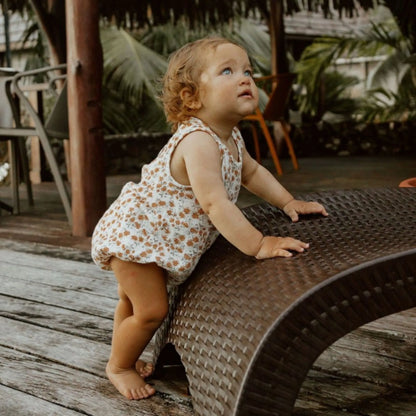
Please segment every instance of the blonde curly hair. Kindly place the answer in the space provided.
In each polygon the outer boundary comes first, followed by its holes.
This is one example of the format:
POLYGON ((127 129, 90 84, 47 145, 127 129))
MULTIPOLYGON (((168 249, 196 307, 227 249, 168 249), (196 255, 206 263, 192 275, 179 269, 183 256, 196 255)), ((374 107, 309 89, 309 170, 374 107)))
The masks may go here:
POLYGON ((207 51, 214 51, 219 45, 232 43, 240 47, 242 46, 228 39, 221 37, 206 37, 185 45, 171 55, 167 70, 162 80, 163 85, 161 98, 166 116, 168 122, 172 124, 172 130, 175 131, 180 123, 193 116, 199 108, 199 92, 200 94, 199 82, 201 74, 205 68, 207 51))

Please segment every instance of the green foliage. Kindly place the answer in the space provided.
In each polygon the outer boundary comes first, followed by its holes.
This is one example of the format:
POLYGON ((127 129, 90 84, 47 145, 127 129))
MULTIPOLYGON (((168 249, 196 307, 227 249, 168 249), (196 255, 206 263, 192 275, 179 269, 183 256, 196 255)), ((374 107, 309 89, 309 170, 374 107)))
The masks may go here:
POLYGON ((113 27, 101 29, 101 37, 103 48, 104 61, 103 92, 103 112, 104 126, 107 133, 119 133, 136 132, 141 130, 150 131, 165 131, 167 127, 162 107, 158 100, 158 82, 166 68, 166 59, 139 42, 129 33, 124 30, 113 27))
POLYGON ((342 74, 336 71, 325 73, 322 80, 323 88, 325 92, 324 97, 319 104, 320 110, 320 114, 331 113, 344 116, 344 118, 350 118, 353 113, 360 107, 360 99, 351 98, 349 93, 350 89, 359 83, 358 77, 350 76, 342 74))
MULTIPOLYGON (((104 57, 103 100, 103 112, 104 124, 106 133, 125 133, 141 131, 167 131, 168 129, 159 99, 159 82, 166 69, 168 56, 174 51, 189 42, 214 33, 213 30, 197 28, 191 29, 185 21, 181 20, 175 25, 169 24, 147 28, 136 33, 112 26, 101 28, 101 35, 104 57)), ((222 26, 214 32, 220 35, 235 40, 247 49, 252 59, 254 71, 261 74, 270 73, 270 39, 264 28, 247 20, 243 19, 232 26, 222 26)))
POLYGON ((104 53, 104 59, 103 63, 104 69, 104 83, 116 90, 120 90, 124 99, 135 102, 137 98, 140 100, 143 94, 157 95, 157 91, 154 83, 159 79, 166 69, 166 60, 161 56, 138 41, 129 33, 122 29, 118 29, 114 27, 110 27, 101 29, 101 37, 104 53))
POLYGON ((397 92, 392 91, 384 88, 376 88, 368 91, 368 97, 359 112, 361 115, 363 120, 380 122, 395 121, 401 121, 416 120, 416 88, 414 83, 412 82, 410 73, 407 73, 400 84, 397 92))
POLYGON ((255 73, 262 75, 271 74, 271 64, 270 60, 271 54, 271 47, 270 36, 263 26, 257 22, 245 19, 243 19, 237 23, 232 30, 224 31, 224 36, 232 39, 243 46, 247 51, 251 59, 253 67, 255 73))
POLYGON ((180 19, 176 24, 169 23, 156 26, 150 26, 140 32, 135 36, 138 41, 150 49, 167 58, 171 53, 187 43, 200 38, 204 36, 208 33, 206 29, 197 28, 191 29, 184 19, 180 19))
MULTIPOLYGON (((322 97, 322 89, 327 94, 338 94, 344 101, 349 91, 346 84, 344 88, 337 88, 334 84, 331 88, 323 84, 328 72, 337 59, 342 57, 373 56, 381 56, 385 57, 375 69, 369 79, 364 98, 361 102, 356 102, 355 107, 360 104, 360 111, 354 114, 363 120, 401 120, 411 117, 413 113, 415 86, 411 76, 411 64, 407 61, 410 55, 411 47, 410 41, 403 36, 393 19, 389 19, 379 24, 372 23, 370 29, 349 37, 339 38, 330 37, 318 39, 304 51, 296 68, 299 84, 305 89, 305 93, 297 97, 298 104, 301 111, 318 118, 323 115, 321 104, 328 101, 328 96, 322 97), (395 85, 391 87, 385 87, 386 80, 395 81, 395 85)), ((334 107, 331 111, 336 112, 334 107)))

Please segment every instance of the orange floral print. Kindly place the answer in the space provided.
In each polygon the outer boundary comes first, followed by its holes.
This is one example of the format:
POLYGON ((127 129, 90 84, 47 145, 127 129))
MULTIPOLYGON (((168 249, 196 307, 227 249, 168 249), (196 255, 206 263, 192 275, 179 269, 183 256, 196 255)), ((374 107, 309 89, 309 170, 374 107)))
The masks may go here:
POLYGON ((168 284, 175 285, 183 283, 193 270, 202 255, 213 243, 218 236, 218 232, 200 206, 190 186, 181 185, 174 180, 169 169, 171 157, 177 145, 185 136, 194 131, 207 131, 213 138, 219 147, 222 159, 222 176, 230 201, 237 202, 241 181, 243 139, 237 128, 231 133, 238 149, 239 160, 235 160, 227 148, 215 133, 199 119, 192 118, 181 125, 153 161, 143 167, 140 183, 127 182, 123 188, 119 196, 108 209, 98 223, 92 236, 92 257, 95 263, 105 270, 110 270, 110 258, 115 256, 123 260, 141 263, 156 263, 168 272, 168 284))

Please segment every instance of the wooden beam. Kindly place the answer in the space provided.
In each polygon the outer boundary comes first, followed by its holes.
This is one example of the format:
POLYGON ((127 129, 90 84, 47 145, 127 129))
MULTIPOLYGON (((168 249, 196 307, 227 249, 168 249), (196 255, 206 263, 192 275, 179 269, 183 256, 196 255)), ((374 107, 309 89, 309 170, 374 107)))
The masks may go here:
POLYGON ((106 194, 104 160, 104 145, 102 125, 101 91, 102 75, 102 52, 99 34, 99 13, 98 0, 72 0, 66 2, 67 52, 68 74, 68 94, 70 145, 72 204, 73 221, 72 232, 75 236, 90 236, 98 220, 104 212, 106 205, 106 194))
POLYGON ((270 14, 269 27, 271 43, 272 63, 272 74, 285 73, 289 71, 289 66, 286 53, 287 53, 285 40, 284 19, 284 5, 282 0, 271 0, 270 5, 270 14))

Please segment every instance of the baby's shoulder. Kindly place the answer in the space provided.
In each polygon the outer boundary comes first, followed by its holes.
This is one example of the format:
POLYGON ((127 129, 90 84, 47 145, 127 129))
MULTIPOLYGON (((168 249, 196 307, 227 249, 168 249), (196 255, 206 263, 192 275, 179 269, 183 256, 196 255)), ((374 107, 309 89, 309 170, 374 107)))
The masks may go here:
POLYGON ((207 140, 212 142, 213 138, 215 142, 215 135, 210 128, 206 125, 200 120, 193 117, 188 120, 180 124, 178 128, 170 140, 172 145, 176 147, 180 144, 194 142, 192 141, 198 142, 207 140))
POLYGON ((179 125, 175 135, 183 136, 195 131, 203 131, 209 133, 207 134, 212 134, 212 130, 201 120, 195 117, 191 117, 180 124, 179 125))

